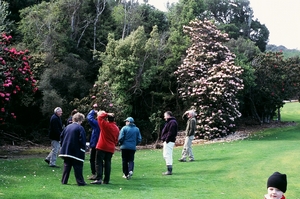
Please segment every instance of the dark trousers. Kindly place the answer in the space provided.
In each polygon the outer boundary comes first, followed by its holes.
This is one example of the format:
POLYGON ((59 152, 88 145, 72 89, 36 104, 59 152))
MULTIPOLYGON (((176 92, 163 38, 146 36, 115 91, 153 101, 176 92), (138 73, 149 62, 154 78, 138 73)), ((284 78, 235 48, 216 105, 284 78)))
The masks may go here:
POLYGON ((91 172, 94 176, 96 173, 95 163, 96 159, 96 149, 95 148, 91 148, 90 155, 90 164, 91 172))
POLYGON ((62 178, 62 184, 67 184, 69 178, 70 172, 73 166, 76 181, 78 185, 82 185, 86 183, 85 182, 83 176, 83 162, 72 158, 66 157, 64 157, 64 168, 62 178))
POLYGON ((111 170, 111 160, 113 153, 108 152, 96 149, 96 179, 98 180, 102 180, 103 174, 103 169, 104 171, 104 175, 105 175, 103 180, 105 183, 109 183, 111 170))
POLYGON ((122 166, 123 172, 125 175, 126 177, 129 173, 129 171, 132 171, 133 173, 134 167, 134 160, 135 150, 124 149, 120 150, 122 151, 122 166))

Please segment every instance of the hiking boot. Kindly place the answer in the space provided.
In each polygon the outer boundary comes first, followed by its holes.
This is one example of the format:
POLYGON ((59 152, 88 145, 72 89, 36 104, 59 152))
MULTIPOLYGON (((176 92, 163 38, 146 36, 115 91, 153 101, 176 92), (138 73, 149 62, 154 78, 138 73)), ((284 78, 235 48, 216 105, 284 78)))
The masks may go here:
POLYGON ((162 175, 172 175, 172 172, 168 171, 164 172, 163 171, 162 175))
POLYGON ((50 161, 47 159, 43 160, 49 165, 50 161))

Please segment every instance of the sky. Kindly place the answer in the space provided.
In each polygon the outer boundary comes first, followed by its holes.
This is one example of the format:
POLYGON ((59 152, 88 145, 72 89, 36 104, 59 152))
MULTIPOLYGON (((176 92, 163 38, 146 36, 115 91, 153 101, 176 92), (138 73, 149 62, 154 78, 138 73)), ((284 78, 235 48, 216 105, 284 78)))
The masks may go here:
MULTIPOLYGON (((273 44, 278 46, 282 45, 289 49, 296 49, 300 50, 300 0, 250 0, 250 7, 254 10, 254 15, 253 20, 258 19, 258 21, 266 26, 270 32, 268 44, 273 44)), ((148 3, 163 11, 166 11, 166 5, 168 1, 171 3, 174 2, 178 2, 179 0, 149 0, 148 3)))

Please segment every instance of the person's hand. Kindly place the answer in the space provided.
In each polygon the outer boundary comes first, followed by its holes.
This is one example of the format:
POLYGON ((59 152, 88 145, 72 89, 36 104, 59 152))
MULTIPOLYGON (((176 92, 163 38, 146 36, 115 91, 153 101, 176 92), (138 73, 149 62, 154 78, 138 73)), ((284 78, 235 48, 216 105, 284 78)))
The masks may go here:
POLYGON ((97 112, 97 116, 102 115, 100 114, 107 113, 105 111, 101 110, 97 112))
POLYGON ((108 116, 114 117, 114 113, 107 113, 108 116))

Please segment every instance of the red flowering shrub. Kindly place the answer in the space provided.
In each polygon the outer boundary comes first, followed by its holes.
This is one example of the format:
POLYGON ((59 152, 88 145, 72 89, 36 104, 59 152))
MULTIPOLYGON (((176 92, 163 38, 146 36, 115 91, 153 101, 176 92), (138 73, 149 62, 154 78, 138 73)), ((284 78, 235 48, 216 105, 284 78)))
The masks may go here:
POLYGON ((16 119, 16 114, 14 113, 14 109, 13 104, 16 103, 19 105, 27 106, 32 98, 28 97, 37 91, 36 82, 35 78, 33 76, 29 62, 30 57, 28 54, 28 50, 23 51, 19 51, 14 48, 10 48, 9 45, 12 38, 11 36, 8 36, 3 32, 0 38, 0 108, 0 124, 4 124, 6 120, 12 118, 16 119))

